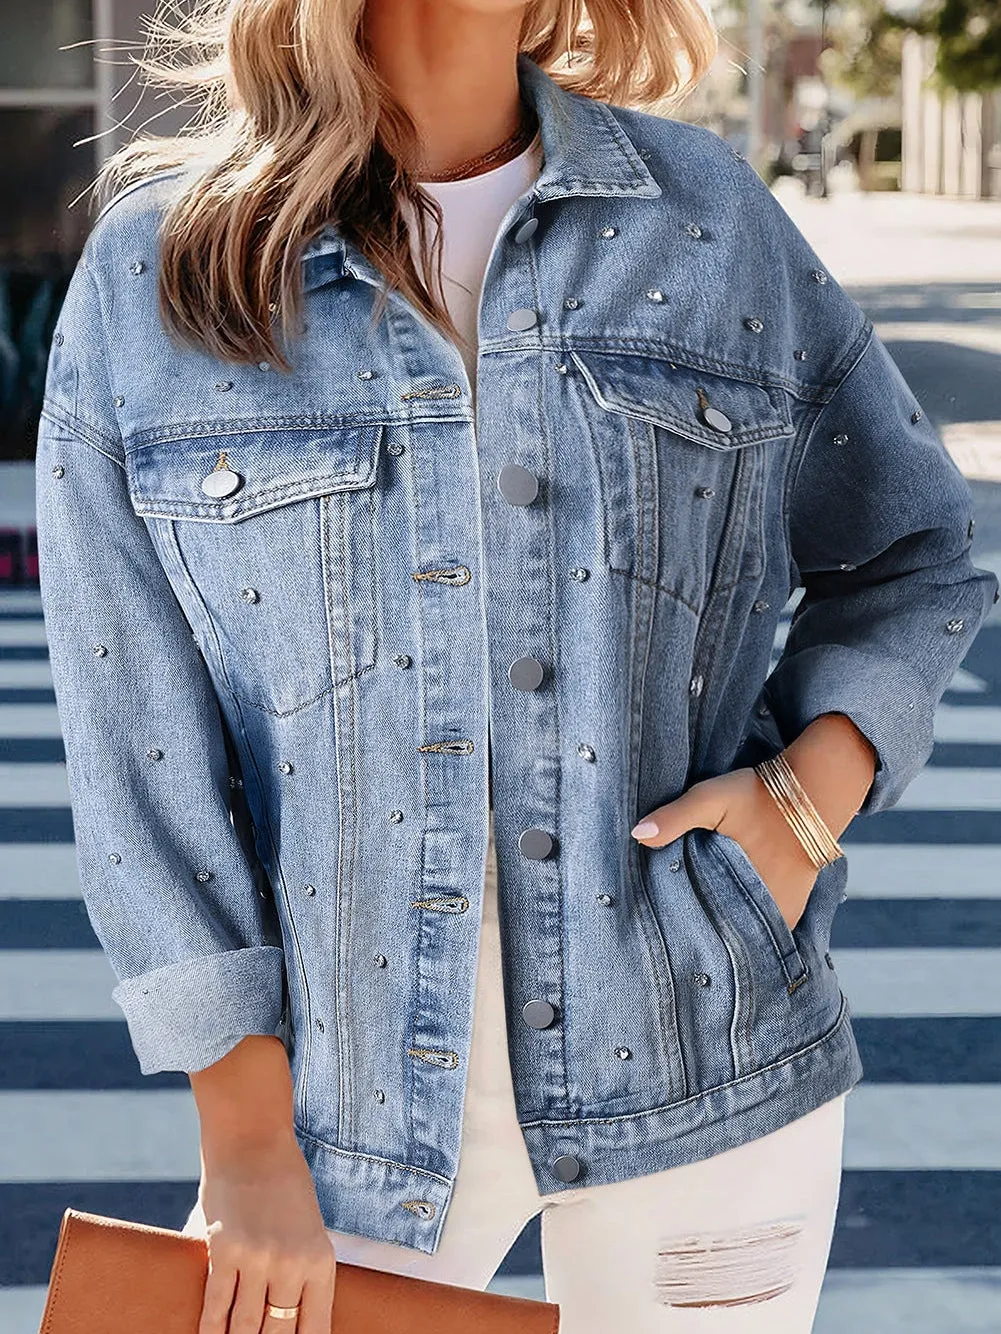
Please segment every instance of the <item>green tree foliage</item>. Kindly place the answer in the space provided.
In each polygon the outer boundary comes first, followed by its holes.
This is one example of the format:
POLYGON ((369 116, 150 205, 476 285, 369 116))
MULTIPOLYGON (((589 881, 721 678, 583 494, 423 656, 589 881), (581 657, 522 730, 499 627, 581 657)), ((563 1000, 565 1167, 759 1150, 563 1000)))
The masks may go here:
POLYGON ((934 37, 937 42, 935 73, 941 86, 963 92, 982 92, 1001 87, 1001 3, 997 0, 932 0, 916 16, 886 16, 892 26, 934 37))
POLYGON ((899 91, 904 31, 886 10, 882 0, 856 0, 850 4, 829 4, 827 22, 829 46, 821 53, 820 64, 824 79, 832 85, 840 86, 860 100, 872 97, 892 97, 899 91))

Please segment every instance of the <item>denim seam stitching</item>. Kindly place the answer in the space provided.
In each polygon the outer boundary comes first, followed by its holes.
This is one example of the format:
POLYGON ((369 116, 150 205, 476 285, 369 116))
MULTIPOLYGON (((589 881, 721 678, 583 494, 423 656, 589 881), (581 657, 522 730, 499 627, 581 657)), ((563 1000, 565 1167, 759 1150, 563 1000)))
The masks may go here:
MULTIPOLYGON (((771 923, 755 897, 751 894, 727 850, 725 845, 709 841, 710 852, 724 859, 729 873, 747 902, 765 929, 771 942, 773 951, 779 962, 786 979, 787 988, 798 986, 806 977, 808 969, 790 927, 789 932, 792 945, 792 955, 799 963, 802 970, 798 976, 793 976, 771 923)), ((769 892, 766 886, 762 880, 765 892, 769 892)), ((776 902, 776 910, 780 911, 776 902)))
POLYGON ((94 449, 124 469, 124 460, 100 446, 105 444, 109 449, 114 447, 113 441, 50 398, 45 398, 39 415, 55 425, 70 432, 76 439, 94 449))
POLYGON ((804 401, 828 401, 837 388, 838 380, 825 380, 814 386, 782 374, 740 362, 722 361, 679 344, 646 336, 610 338, 606 335, 574 334, 570 339, 540 333, 530 345, 523 339, 504 337, 483 340, 480 345, 483 355, 523 352, 530 346, 540 351, 550 350, 572 355, 575 347, 597 352, 631 352, 657 359, 679 362, 687 368, 713 373, 762 387, 783 390, 804 401))
POLYGON ((323 1140, 301 1128, 297 1127, 302 1138, 309 1140, 328 1152, 342 1157, 376 1163, 434 1181, 448 1188, 452 1186, 452 1180, 435 1172, 391 1159, 368 1153, 347 1150, 323 1140))
POLYGON ((689 1098, 673 1103, 662 1104, 657 1107, 607 1118, 581 1118, 574 1120, 556 1120, 541 1118, 526 1122, 518 1122, 521 1129, 529 1129, 562 1126, 611 1125, 672 1112, 685 1105, 695 1103, 735 1088, 750 1081, 760 1079, 765 1075, 806 1057, 836 1038, 847 1023, 849 1012, 846 999, 843 994, 838 1015, 831 1027, 815 1040, 767 1065, 743 1075, 732 1081, 703 1090, 689 1098))

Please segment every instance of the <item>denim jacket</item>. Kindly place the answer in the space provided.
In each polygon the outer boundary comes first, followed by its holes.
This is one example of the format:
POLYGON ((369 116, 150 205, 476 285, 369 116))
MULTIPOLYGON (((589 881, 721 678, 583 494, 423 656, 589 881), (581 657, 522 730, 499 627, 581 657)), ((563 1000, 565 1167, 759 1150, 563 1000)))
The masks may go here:
POLYGON ((157 308, 158 220, 179 178, 168 171, 120 194, 97 218, 74 276, 52 345, 37 455, 37 520, 44 610, 86 909, 119 981, 114 990, 143 1073, 205 1068, 250 1033, 282 1036, 294 1079, 294 1123, 328 1227, 435 1252, 458 1166, 491 796, 494 804, 508 1049, 519 1120, 540 1193, 604 1184, 704 1158, 767 1133, 857 1084, 863 1070, 828 944, 848 873, 844 857, 822 869, 794 930, 736 839, 701 827, 656 850, 630 837, 633 823, 695 782, 776 753, 821 713, 846 713, 874 744, 879 764, 859 818, 890 808, 931 755, 934 710, 999 592, 996 576, 971 564, 972 492, 860 307, 842 290, 747 161, 709 129, 573 95, 522 54, 518 75, 540 118, 544 169, 500 222, 481 290, 476 397, 457 347, 397 292, 376 324, 369 320, 381 275, 331 224, 302 253, 306 329, 292 347, 293 371, 224 363, 167 338, 157 308), (769 671, 780 611, 799 594, 779 663, 769 671))

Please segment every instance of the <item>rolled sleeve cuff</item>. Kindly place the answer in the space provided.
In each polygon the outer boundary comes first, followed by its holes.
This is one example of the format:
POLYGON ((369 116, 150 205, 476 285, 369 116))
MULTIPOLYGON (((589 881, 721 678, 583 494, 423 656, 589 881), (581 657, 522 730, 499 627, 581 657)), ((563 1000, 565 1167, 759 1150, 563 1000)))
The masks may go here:
POLYGON ((813 720, 825 713, 845 713, 873 745, 878 755, 875 777, 858 814, 872 814, 893 806, 927 761, 933 750, 935 705, 919 676, 901 662, 852 647, 835 643, 805 647, 779 663, 766 683, 765 697, 785 746, 790 744, 813 720))
POLYGON ((284 951, 279 946, 257 946, 179 961, 120 982, 112 991, 112 997, 125 1014, 132 1043, 144 1076, 166 1070, 197 1071, 222 1058, 244 1037, 253 1034, 279 1035, 282 1016, 284 951))

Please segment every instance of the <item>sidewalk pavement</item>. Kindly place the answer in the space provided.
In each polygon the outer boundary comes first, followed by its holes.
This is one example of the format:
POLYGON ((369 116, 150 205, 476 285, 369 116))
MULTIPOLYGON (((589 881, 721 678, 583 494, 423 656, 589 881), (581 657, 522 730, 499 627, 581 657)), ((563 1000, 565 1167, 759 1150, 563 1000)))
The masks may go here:
POLYGON ((998 359, 996 366, 987 361, 989 379, 978 384, 978 397, 987 399, 992 415, 984 419, 941 422, 939 429, 948 450, 968 480, 1001 482, 1001 201, 957 199, 897 192, 862 193, 844 186, 836 176, 829 199, 807 198, 799 182, 785 176, 777 181, 772 191, 821 258, 831 273, 869 312, 883 341, 945 345, 998 359), (882 307, 890 318, 879 318, 882 307))

